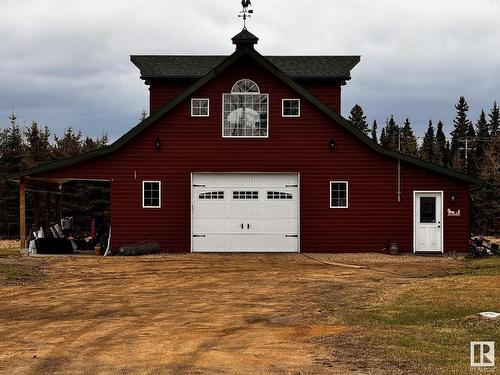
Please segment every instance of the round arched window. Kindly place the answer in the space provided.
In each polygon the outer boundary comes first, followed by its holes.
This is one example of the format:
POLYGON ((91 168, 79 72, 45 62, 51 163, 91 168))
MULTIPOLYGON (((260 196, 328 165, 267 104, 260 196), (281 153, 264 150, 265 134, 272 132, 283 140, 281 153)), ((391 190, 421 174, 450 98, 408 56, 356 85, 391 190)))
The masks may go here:
POLYGON ((260 90, 258 86, 254 81, 247 79, 243 79, 238 81, 233 85, 231 92, 234 93, 239 93, 243 94, 248 93, 260 93, 260 90))

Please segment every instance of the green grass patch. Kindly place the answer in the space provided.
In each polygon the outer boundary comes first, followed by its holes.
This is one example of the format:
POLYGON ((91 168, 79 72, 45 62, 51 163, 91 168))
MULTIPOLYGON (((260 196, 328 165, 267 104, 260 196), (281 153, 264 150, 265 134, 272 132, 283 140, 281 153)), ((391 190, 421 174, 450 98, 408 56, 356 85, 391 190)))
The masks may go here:
POLYGON ((477 314, 484 311, 493 311, 500 312, 500 258, 464 259, 463 267, 459 274, 443 277, 437 277, 417 282, 402 292, 394 285, 397 297, 382 305, 376 305, 367 313, 349 318, 352 324, 361 323, 376 338, 376 349, 384 353, 396 363, 405 359, 414 364, 423 365, 422 373, 437 374, 461 374, 469 372, 469 349, 470 341, 494 341, 500 344, 500 321, 480 319, 477 314))
POLYGON ((466 272, 470 274, 476 275, 495 276, 500 276, 500 257, 490 257, 486 258, 467 258, 464 260, 465 268, 466 272))
POLYGON ((8 281, 6 282, 32 280, 37 278, 39 274, 36 270, 29 267, 23 265, 13 264, 0 264, 0 281, 8 281))

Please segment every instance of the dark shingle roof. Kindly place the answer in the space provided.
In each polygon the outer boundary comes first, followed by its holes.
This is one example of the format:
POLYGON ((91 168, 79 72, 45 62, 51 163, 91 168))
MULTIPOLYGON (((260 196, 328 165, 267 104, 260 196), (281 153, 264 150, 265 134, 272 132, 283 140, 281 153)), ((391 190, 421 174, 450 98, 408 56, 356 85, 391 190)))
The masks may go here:
MULTIPOLYGON (((137 55, 131 56, 131 60, 140 70, 142 79, 155 78, 200 78, 209 72, 227 58, 227 56, 185 55, 137 55)), ((333 79, 346 80, 350 79, 350 72, 357 64, 360 60, 360 56, 265 56, 269 61, 289 77, 295 79, 333 79)))

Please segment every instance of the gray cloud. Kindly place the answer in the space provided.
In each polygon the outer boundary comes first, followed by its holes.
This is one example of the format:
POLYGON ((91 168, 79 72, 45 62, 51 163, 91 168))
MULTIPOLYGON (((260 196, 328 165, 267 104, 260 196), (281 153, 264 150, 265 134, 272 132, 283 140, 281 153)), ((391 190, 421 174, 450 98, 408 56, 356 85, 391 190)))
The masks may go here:
MULTIPOLYGON (((2 61, 0 65, 0 124, 6 124, 8 114, 14 106, 21 122, 36 120, 60 132, 68 125, 94 136, 106 130, 112 139, 117 137, 136 124, 141 110, 148 107, 147 87, 139 80, 138 70, 129 62, 129 54, 153 53, 160 54, 228 54, 234 51, 229 39, 241 29, 241 22, 236 16, 239 9, 239 0, 200 1, 196 0, 172 1, 146 0, 112 1, 43 0, 1 0, 0 5, 0 25, 2 61)), ((268 1, 254 0, 255 15, 249 22, 249 29, 261 38, 257 49, 263 54, 361 54, 362 60, 352 73, 353 78, 343 90, 343 112, 345 116, 355 103, 361 104, 370 120, 377 119, 380 125, 392 112, 400 122, 407 116, 411 118, 418 134, 422 135, 429 118, 443 120, 450 132, 454 105, 460 95, 466 95, 471 107, 471 119, 475 120, 481 108, 488 110, 494 100, 500 101, 500 50, 497 46, 500 39, 500 3, 493 0, 437 0, 432 2, 411 0, 402 1, 392 0, 317 0, 313 2, 268 1)))

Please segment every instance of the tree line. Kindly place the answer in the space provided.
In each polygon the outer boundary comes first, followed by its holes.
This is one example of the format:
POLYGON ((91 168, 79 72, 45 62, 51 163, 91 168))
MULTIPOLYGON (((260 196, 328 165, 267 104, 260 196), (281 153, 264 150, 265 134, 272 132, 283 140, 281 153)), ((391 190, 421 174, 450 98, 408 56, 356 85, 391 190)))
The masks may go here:
MULTIPOLYGON (((81 131, 75 131, 70 127, 66 129, 61 136, 52 133, 47 126, 42 127, 35 121, 26 127, 19 126, 16 115, 12 113, 9 117, 9 125, 0 128, 0 176, 26 169, 55 160, 63 159, 100 148, 108 144, 108 138, 106 134, 93 138, 87 136, 83 137, 81 131)), ((109 208, 108 187, 97 184, 67 183, 64 188, 64 195, 71 199, 63 199, 63 210, 65 214, 86 218, 93 216, 96 211, 107 216, 109 208)), ((18 235, 19 222, 18 201, 18 186, 0 177, 0 237, 14 237, 18 235)), ((32 225, 33 217, 33 190, 29 190, 26 195, 27 203, 27 215, 28 225, 32 225)), ((48 205, 55 207, 54 201, 50 202, 42 199, 42 209, 46 209, 48 205)), ((49 221, 55 222, 55 211, 49 221)), ((54 200, 54 195, 50 198, 54 200)))
POLYGON ((498 193, 500 189, 500 109, 495 100, 487 115, 483 109, 475 123, 468 118, 469 105, 462 95, 455 106, 456 113, 453 122, 453 128, 448 139, 445 134, 443 121, 439 120, 435 126, 430 119, 425 134, 421 143, 415 135, 410 119, 406 118, 402 125, 397 124, 393 115, 389 116, 379 134, 377 120, 370 127, 361 106, 357 104, 351 110, 349 120, 353 126, 368 136, 375 142, 385 148, 415 157, 437 165, 458 170, 481 179, 486 184, 480 189, 472 193, 472 229, 474 233, 485 234, 495 234, 499 231, 500 207, 498 193))

